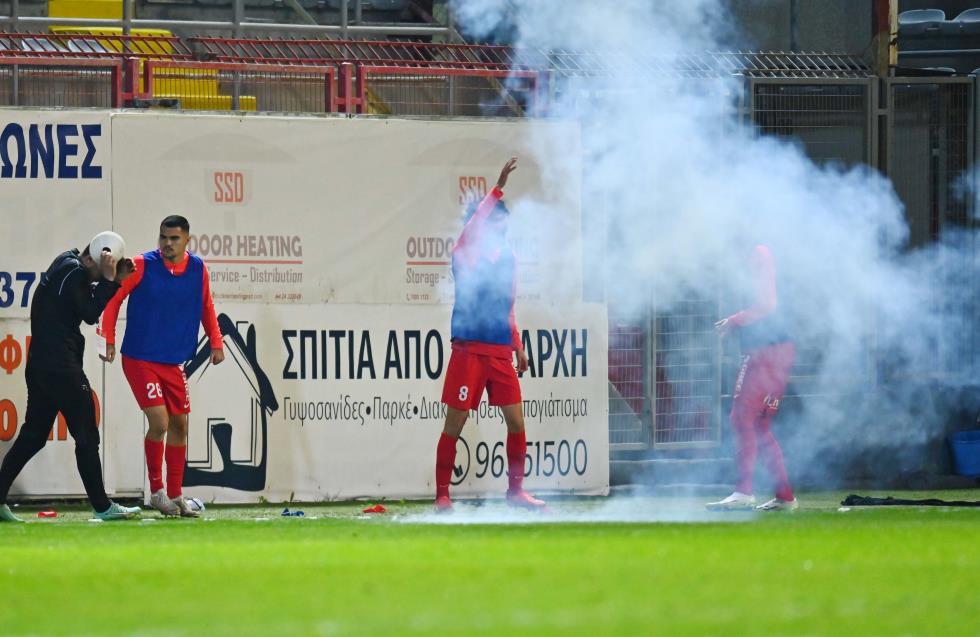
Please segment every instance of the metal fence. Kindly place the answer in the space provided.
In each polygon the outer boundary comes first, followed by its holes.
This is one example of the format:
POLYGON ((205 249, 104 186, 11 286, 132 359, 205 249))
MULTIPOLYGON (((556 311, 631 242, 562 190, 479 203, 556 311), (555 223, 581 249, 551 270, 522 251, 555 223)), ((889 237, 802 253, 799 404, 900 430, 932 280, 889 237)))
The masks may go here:
POLYGON ((608 359, 609 399, 609 441, 616 449, 647 449, 651 442, 651 430, 648 424, 651 412, 649 365, 650 347, 648 324, 647 320, 615 316, 616 307, 610 305, 608 359))
MULTIPOLYGON (((874 165, 877 146, 875 121, 876 113, 876 79, 847 79, 793 78, 777 80, 754 79, 749 82, 751 122, 759 135, 772 135, 793 140, 800 144, 810 159, 822 164, 838 164, 849 167, 861 164, 874 165)), ((786 396, 799 397, 820 395, 818 384, 824 349, 818 343, 798 344, 797 354, 786 396)), ((854 387, 863 386, 871 381, 873 370, 869 364, 857 370, 858 375, 850 381, 854 387)), ((737 368, 737 357, 728 357, 725 366, 729 370, 737 368)), ((729 396, 732 388, 726 382, 724 395, 729 396)))
POLYGON ((714 446, 720 442, 720 381, 721 349, 720 340, 714 330, 714 324, 719 318, 719 301, 692 292, 673 299, 656 298, 655 305, 665 310, 657 310, 653 320, 655 387, 655 407, 653 423, 653 447, 660 448, 714 446))
POLYGON ((519 71, 469 70, 453 68, 409 68, 394 66, 379 66, 359 65, 358 70, 359 84, 362 88, 368 112, 398 115, 473 116, 520 117, 535 114, 537 107, 539 74, 535 72, 519 71))
POLYGON ((7 106, 42 107, 56 106, 71 107, 96 107, 107 108, 120 106, 122 62, 109 60, 63 60, 0 56, 0 105, 7 106))
MULTIPOLYGON (((975 78, 897 78, 886 80, 857 76, 849 78, 807 77, 747 77, 744 119, 761 135, 775 135, 798 142, 811 159, 823 164, 870 165, 888 175, 905 207, 911 231, 910 250, 937 240, 945 231, 976 227, 976 190, 978 175, 971 171, 980 134, 975 125, 980 117, 980 88, 975 78)), ((648 326, 641 322, 629 335, 634 342, 647 343, 641 367, 623 351, 624 340, 610 310, 610 392, 614 398, 633 386, 625 381, 627 368, 635 379, 653 379, 644 391, 653 403, 648 411, 631 408, 635 400, 610 400, 610 440, 613 450, 635 449, 646 440, 652 449, 680 449, 710 446, 720 443, 722 418, 721 401, 730 396, 737 351, 723 352, 710 329, 718 308, 712 299, 659 299, 651 311, 648 326)), ((818 398, 824 390, 818 384, 823 349, 814 344, 799 348, 787 397, 818 398)), ((926 376, 958 374, 970 368, 969 356, 953 351, 942 333, 936 333, 932 369, 920 370, 926 376)), ((867 356, 856 366, 852 386, 859 387, 878 382, 880 373, 869 341, 867 356)), ((936 290, 962 274, 939 269, 936 290)), ((971 303, 980 310, 980 298, 954 301, 971 303)), ((974 256, 980 259, 976 239, 970 239, 974 256)), ((980 343, 976 325, 972 326, 973 343, 980 343)), ((870 329, 875 317, 868 316, 870 329)))
POLYGON ((288 63, 362 63, 383 66, 461 68, 506 71, 530 69, 520 61, 524 56, 511 47, 502 46, 371 40, 341 40, 318 38, 283 38, 273 39, 193 37, 187 39, 188 45, 201 54, 218 61, 254 62, 261 61, 288 63))
POLYGON ((771 80, 751 79, 750 84, 752 122, 760 134, 792 138, 801 143, 810 158, 821 163, 831 162, 852 165, 871 162, 871 81, 865 79, 845 80, 793 79, 771 80))
POLYGON ((337 91, 334 67, 295 66, 266 64, 256 65, 224 63, 201 63, 182 61, 146 61, 144 65, 142 99, 177 99, 179 108, 197 110, 270 111, 284 112, 315 113, 335 112, 337 108, 337 91))
POLYGON ((172 35, 150 34, 127 36, 117 30, 92 28, 52 27, 51 33, 0 33, 0 55, 8 55, 57 58, 107 58, 134 57, 164 59, 192 59, 194 52, 189 41, 172 35))
MULTIPOLYGON (((910 231, 910 247, 917 248, 933 242, 951 231, 974 226, 975 175, 972 171, 975 154, 975 88, 972 78, 934 78, 892 78, 886 84, 888 101, 887 132, 888 140, 887 169, 897 193, 905 205, 910 231)), ((931 335, 933 358, 929 369, 920 370, 923 376, 943 376, 960 374, 969 369, 968 356, 953 350, 953 342, 941 328, 931 335)), ((963 273, 938 265, 936 288, 942 289, 944 282, 962 277, 963 273)), ((963 326, 977 342, 977 325, 963 326)), ((978 299, 958 299, 953 301, 976 305, 978 299)), ((934 301, 937 305, 951 301, 939 298, 934 301)), ((976 245, 966 246, 977 256, 976 245)), ((941 313, 943 307, 927 308, 941 313)))

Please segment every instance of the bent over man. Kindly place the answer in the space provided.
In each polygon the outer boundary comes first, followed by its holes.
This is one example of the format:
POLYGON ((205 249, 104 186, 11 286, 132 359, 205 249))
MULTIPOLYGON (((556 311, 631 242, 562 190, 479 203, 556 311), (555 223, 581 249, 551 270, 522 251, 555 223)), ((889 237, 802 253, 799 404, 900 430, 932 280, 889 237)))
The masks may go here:
POLYGON ((84 250, 72 249, 57 256, 42 277, 31 303, 31 341, 25 371, 28 392, 25 422, 0 467, 0 521, 20 522, 5 503, 10 487, 24 467, 45 445, 58 413, 64 416, 68 430, 74 439, 77 469, 97 519, 118 520, 139 516, 140 507, 125 507, 111 501, 105 493, 99 449, 100 440, 93 392, 83 369, 84 338, 79 329, 80 323, 95 324, 112 296, 132 271, 132 261, 123 258, 123 241, 116 233, 106 232, 96 236, 84 250))

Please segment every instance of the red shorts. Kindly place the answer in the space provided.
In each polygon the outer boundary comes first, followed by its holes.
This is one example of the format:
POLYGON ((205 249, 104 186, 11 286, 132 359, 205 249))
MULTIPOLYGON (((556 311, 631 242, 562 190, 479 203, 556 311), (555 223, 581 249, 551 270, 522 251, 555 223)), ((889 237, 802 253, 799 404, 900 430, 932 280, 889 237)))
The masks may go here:
POLYGON ((796 350, 792 343, 783 343, 764 347, 744 355, 734 391, 732 411, 733 418, 739 411, 751 417, 776 414, 786 388, 794 362, 796 350))
POLYGON ((190 403, 189 390, 182 364, 165 364, 133 359, 122 356, 122 368, 141 409, 165 405, 169 414, 186 414, 190 412, 190 403))
POLYGON ((473 354, 454 348, 447 369, 441 401, 450 407, 461 410, 477 409, 485 388, 488 392, 490 405, 501 406, 516 404, 522 401, 520 387, 516 371, 511 361, 503 358, 473 354))

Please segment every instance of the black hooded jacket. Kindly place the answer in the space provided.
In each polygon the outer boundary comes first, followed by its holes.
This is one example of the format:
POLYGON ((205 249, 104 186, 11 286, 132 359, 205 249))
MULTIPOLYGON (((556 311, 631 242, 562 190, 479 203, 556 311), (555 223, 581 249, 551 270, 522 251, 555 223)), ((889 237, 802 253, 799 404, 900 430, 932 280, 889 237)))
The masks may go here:
POLYGON ((109 301, 120 287, 118 283, 100 278, 97 284, 92 283, 76 248, 58 255, 42 277, 31 302, 31 341, 27 365, 29 369, 59 372, 81 371, 84 348, 84 338, 79 329, 80 323, 95 324, 109 301))

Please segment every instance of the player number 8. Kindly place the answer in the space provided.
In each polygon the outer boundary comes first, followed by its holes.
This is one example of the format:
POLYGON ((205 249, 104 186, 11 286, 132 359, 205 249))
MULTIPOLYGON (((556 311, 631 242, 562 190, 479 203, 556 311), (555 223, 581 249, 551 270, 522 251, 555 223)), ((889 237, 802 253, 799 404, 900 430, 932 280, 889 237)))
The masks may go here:
POLYGON ((161 386, 157 383, 147 383, 148 398, 151 399, 155 398, 162 397, 162 391, 161 386))
POLYGON ((468 387, 464 385, 460 387, 458 399, 461 401, 467 400, 468 396, 468 387))

